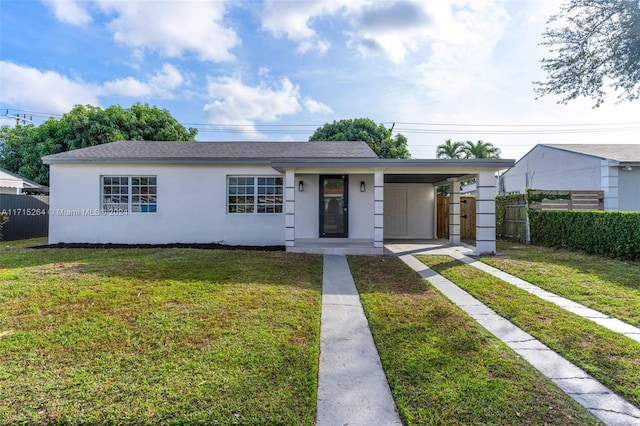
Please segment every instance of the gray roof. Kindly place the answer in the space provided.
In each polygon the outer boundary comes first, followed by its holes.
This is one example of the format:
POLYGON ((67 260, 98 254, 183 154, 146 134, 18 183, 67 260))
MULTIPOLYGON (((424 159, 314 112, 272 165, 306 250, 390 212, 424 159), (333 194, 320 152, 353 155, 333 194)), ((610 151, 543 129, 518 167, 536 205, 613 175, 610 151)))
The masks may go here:
POLYGON ((640 162, 640 144, 543 144, 540 146, 544 146, 596 157, 604 159, 608 159, 623 163, 636 163, 640 162))
POLYGON ((28 190, 33 190, 41 192, 46 192, 50 189, 48 187, 28 179, 15 173, 9 171, 3 168, 0 168, 0 172, 4 173, 17 179, 22 181, 26 186, 28 190))
POLYGON ((42 158, 45 164, 65 163, 116 162, 120 163, 145 162, 186 162, 209 163, 268 163, 272 160, 302 158, 377 158, 377 156, 365 142, 176 142, 154 141, 119 141, 46 156, 42 158))

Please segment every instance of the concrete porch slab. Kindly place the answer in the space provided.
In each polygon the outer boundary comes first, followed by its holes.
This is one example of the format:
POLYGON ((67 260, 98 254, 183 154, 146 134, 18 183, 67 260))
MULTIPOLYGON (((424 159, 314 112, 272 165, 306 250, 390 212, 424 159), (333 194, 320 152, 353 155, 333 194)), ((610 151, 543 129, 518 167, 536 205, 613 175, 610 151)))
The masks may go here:
POLYGON ((316 238, 312 239, 296 239, 293 246, 287 246, 285 251, 293 253, 321 254, 326 255, 382 255, 385 250, 381 247, 375 247, 373 239, 327 238, 316 238))

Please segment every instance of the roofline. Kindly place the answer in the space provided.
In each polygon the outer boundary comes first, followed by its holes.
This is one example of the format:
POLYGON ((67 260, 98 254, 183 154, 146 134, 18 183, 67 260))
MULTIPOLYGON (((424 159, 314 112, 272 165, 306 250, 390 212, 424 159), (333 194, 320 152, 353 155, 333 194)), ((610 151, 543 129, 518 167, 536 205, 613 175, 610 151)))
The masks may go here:
POLYGON ((449 167, 467 167, 501 169, 513 167, 515 160, 509 159, 387 159, 360 157, 352 158, 341 157, 337 158, 278 158, 274 159, 262 158, 213 158, 191 157, 141 158, 120 158, 116 157, 104 158, 52 158, 46 155, 43 159, 43 164, 144 164, 217 165, 268 165, 276 169, 308 167, 343 168, 347 167, 374 168, 449 167))
POLYGON ((329 167, 342 168, 351 166, 356 167, 389 168, 442 167, 459 167, 494 168, 499 169, 512 167, 515 163, 515 160, 509 159, 414 159, 350 158, 329 159, 319 158, 311 158, 307 159, 288 159, 271 161, 271 166, 277 169, 281 168, 302 167, 329 167))
POLYGON ((583 155, 591 157, 596 158, 607 160, 610 160, 617 161, 611 158, 598 155, 591 154, 577 151, 547 144, 539 144, 539 146, 543 146, 547 148, 560 150, 566 152, 574 154, 583 155))
MULTIPOLYGON (((275 158, 230 158, 208 157, 164 157, 160 158, 154 157, 141 158, 123 157, 81 158, 58 158, 46 156, 42 158, 44 164, 145 164, 199 164, 224 165, 228 164, 241 165, 245 164, 252 165, 256 164, 271 165, 275 162, 291 160, 297 162, 311 160, 308 158, 275 158)), ((344 160, 344 156, 337 158, 325 158, 329 162, 334 162, 344 160)), ((370 161, 376 158, 356 158, 370 161)))
POLYGON ((3 168, 0 168, 0 171, 16 178, 21 180, 25 183, 34 187, 34 189, 41 188, 47 190, 48 190, 48 187, 28 179, 15 173, 9 171, 3 168))

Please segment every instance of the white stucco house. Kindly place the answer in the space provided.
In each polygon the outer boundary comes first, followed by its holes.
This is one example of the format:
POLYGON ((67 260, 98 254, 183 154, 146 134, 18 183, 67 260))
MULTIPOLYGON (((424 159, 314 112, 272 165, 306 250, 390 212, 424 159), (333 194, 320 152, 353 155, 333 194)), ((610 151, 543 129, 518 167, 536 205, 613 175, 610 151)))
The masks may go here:
POLYGON ((523 192, 528 188, 544 190, 602 190, 604 194, 604 209, 614 211, 640 211, 640 144, 538 144, 510 169, 500 176, 499 191, 503 194, 523 192))
POLYGON ((42 159, 50 168, 50 243, 108 243, 131 244, 214 243, 233 245, 285 246, 287 251, 319 253, 382 254, 385 239, 435 239, 436 209, 436 186, 451 184, 450 242, 460 243, 459 180, 477 178, 477 252, 495 252, 495 172, 514 165, 513 159, 455 160, 379 159, 365 142, 183 142, 121 141, 47 156, 42 159))
POLYGON ((45 193, 48 191, 48 187, 39 184, 16 174, 0 168, 0 194, 21 194, 24 192, 32 192, 45 193))

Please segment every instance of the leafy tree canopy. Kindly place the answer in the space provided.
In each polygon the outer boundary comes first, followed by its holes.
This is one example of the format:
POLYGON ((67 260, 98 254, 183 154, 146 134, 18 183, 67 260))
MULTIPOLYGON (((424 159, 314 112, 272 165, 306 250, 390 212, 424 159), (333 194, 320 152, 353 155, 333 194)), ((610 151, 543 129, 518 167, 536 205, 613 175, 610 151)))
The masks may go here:
POLYGON ((328 123, 317 129, 309 139, 311 141, 365 141, 380 158, 398 158, 403 159, 410 158, 410 154, 407 148, 407 138, 401 134, 392 137, 392 132, 381 124, 377 124, 369 118, 359 118, 355 119, 345 119, 328 123))
POLYGON ((500 158, 501 150, 493 145, 492 143, 479 140, 476 142, 469 141, 461 142, 463 141, 452 142, 451 139, 447 139, 444 143, 437 146, 436 151, 436 158, 443 158, 457 159, 464 158, 500 158))
POLYGON ((463 147, 464 147, 464 142, 452 142, 451 139, 447 139, 443 144, 437 146, 436 153, 436 158, 442 158, 457 159, 462 158, 465 154, 463 147))
POLYGON ((536 86, 535 91, 541 95, 555 94, 564 96, 560 102, 565 104, 579 97, 589 97, 596 101, 596 107, 604 103, 605 94, 604 85, 614 88, 619 94, 617 99, 630 101, 640 97, 640 6, 638 0, 567 0, 562 6, 560 12, 549 19, 542 45, 549 48, 551 56, 542 60, 542 68, 549 74, 545 82, 535 82, 536 86))
POLYGON ((466 158, 477 158, 475 159, 486 158, 490 159, 493 158, 500 158, 501 150, 489 142, 483 142, 481 139, 476 142, 468 141, 464 142, 463 150, 466 158))
POLYGON ((117 105, 105 109, 89 105, 77 105, 58 120, 51 118, 38 126, 31 125, 11 127, 3 125, 0 131, 0 167, 47 186, 49 180, 48 167, 42 163, 41 157, 47 155, 119 140, 152 140, 175 141, 194 141, 198 129, 191 128, 187 129, 175 120, 168 111, 146 104, 135 103, 132 107, 125 109, 117 105))

